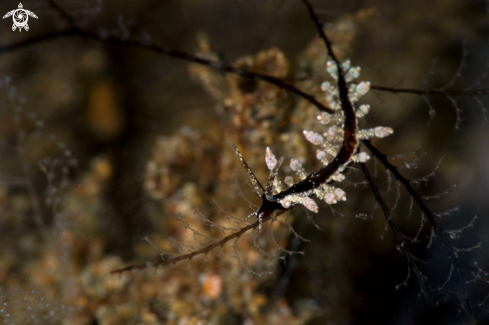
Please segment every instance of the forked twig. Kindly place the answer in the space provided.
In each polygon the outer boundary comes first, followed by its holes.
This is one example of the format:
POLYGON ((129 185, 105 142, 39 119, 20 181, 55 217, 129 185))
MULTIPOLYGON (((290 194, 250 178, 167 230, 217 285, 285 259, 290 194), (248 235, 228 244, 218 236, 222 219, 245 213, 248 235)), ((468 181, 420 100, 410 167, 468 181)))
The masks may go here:
MULTIPOLYGON (((337 84, 342 111, 345 117, 344 126, 344 138, 340 149, 337 155, 328 165, 309 175, 303 180, 293 185, 286 190, 274 195, 265 195, 270 193, 270 180, 265 190, 256 178, 236 146, 234 148, 242 165, 247 172, 256 191, 262 197, 262 204, 256 213, 249 215, 258 217, 258 221, 243 228, 237 232, 227 236, 220 240, 203 248, 167 260, 149 264, 131 265, 111 272, 120 273, 127 271, 144 269, 150 266, 156 267, 175 263, 182 260, 189 260, 196 256, 207 253, 217 247, 224 245, 232 239, 236 239, 249 230, 257 228, 261 229, 262 223, 279 216, 295 206, 285 208, 279 201, 290 194, 302 193, 306 195, 323 184, 339 170, 342 166, 350 161, 358 143, 355 135, 357 128, 357 123, 354 109, 349 97, 349 90, 340 64, 331 49, 331 44, 321 28, 319 28, 321 36, 324 41, 337 68, 337 84)), ((296 88, 269 76, 253 73, 185 53, 147 44, 146 48, 175 57, 184 59, 191 62, 203 64, 217 69, 221 71, 235 73, 245 77, 267 81, 281 87, 297 93, 296 88)), ((322 111, 329 112, 332 110, 317 102, 314 97, 303 93, 299 91, 302 97, 314 104, 322 111)), ((279 165, 271 171, 272 182, 278 170, 279 165)), ((127 41, 116 40, 125 45, 137 45, 127 41)), ((311 12, 312 8, 305 0, 306 5, 311 12)), ((311 13, 312 18, 316 22, 315 14, 311 13)), ((94 37, 92 33, 86 36, 94 37)), ((321 26, 316 23, 317 27, 321 26)))
MULTIPOLYGON (((203 248, 159 262, 149 263, 154 267, 171 264, 203 254, 207 253, 217 247, 222 247, 232 239, 237 239, 246 232, 252 229, 256 229, 262 223, 289 210, 283 207, 279 201, 289 195, 311 191, 327 181, 339 168, 350 160, 358 144, 355 134, 357 129, 357 124, 354 109, 348 97, 348 85, 345 79, 339 62, 334 53, 330 42, 322 27, 320 22, 308 0, 303 0, 322 40, 323 40, 331 58, 336 64, 338 76, 337 83, 342 110, 345 117, 343 142, 338 153, 329 164, 317 171, 307 176, 304 180, 293 185, 286 190, 267 198, 263 187, 258 181, 245 162, 243 165, 251 179, 256 191, 262 198, 262 205, 253 215, 262 219, 242 228, 238 231, 215 242, 203 248)), ((169 48, 150 42, 122 39, 114 36, 104 37, 76 26, 72 17, 53 2, 50 1, 54 8, 62 14, 71 25, 69 29, 35 37, 27 40, 4 46, 0 46, 0 54, 9 52, 42 42, 67 37, 78 37, 102 43, 145 49, 152 52, 194 63, 200 64, 222 72, 234 74, 245 78, 267 82, 302 97, 323 112, 334 113, 331 109, 323 104, 314 96, 304 92, 293 85, 268 75, 244 70, 222 62, 205 59, 200 56, 169 48)), ((460 299, 465 312, 470 319, 471 312, 464 299, 466 292, 465 286, 461 273, 461 266, 457 258, 455 248, 451 246, 443 230, 436 221, 433 212, 428 209, 420 197, 405 178, 387 160, 386 156, 379 151, 368 141, 362 141, 393 175, 400 181, 417 203, 433 227, 434 231, 448 251, 449 256, 459 280, 460 299)), ((457 96, 475 96, 489 93, 488 89, 468 91, 424 90, 394 88, 377 86, 371 86, 372 89, 397 93, 411 93, 423 96, 430 95, 457 96)), ((148 268, 148 264, 140 264, 125 267, 111 272, 117 273, 148 268)), ((376 195, 387 217, 389 212, 380 195, 376 195)), ((427 291, 423 286, 424 282, 419 280, 420 272, 417 276, 425 296, 427 291)), ((394 229, 391 225, 397 239, 403 241, 394 229)), ((374 183, 369 181, 375 196, 374 183)), ((408 263, 415 266, 414 262, 408 259, 408 263)), ((408 251, 402 253, 408 258, 408 251)), ((416 268, 412 267, 415 272, 416 268)))
POLYGON ((412 258, 410 254, 406 249, 405 242, 396 227, 394 222, 392 218, 391 212, 387 205, 383 199, 367 168, 364 164, 360 164, 363 172, 371 188, 376 200, 380 205, 385 216, 386 220, 390 227, 393 233, 397 243, 397 247, 405 258, 408 264, 408 267, 412 270, 416 277, 420 286, 422 292, 428 302, 431 302, 431 296, 426 285, 424 277, 412 258))
POLYGON ((371 85, 371 89, 381 91, 393 93, 397 93, 414 94, 422 96, 425 95, 453 96, 464 96, 471 97, 480 95, 489 94, 489 89, 485 89, 469 90, 466 91, 462 90, 456 90, 434 89, 429 90, 406 88, 400 88, 371 85))
POLYGON ((440 239, 443 246, 447 249, 448 257, 453 265, 458 279, 459 293, 459 300, 461 301, 462 307, 466 315, 470 319, 472 319, 472 314, 470 306, 467 303, 465 298, 466 292, 465 280, 463 279, 462 272, 462 266, 457 256, 456 257, 457 252, 447 237, 445 232, 435 218, 435 213, 428 208, 421 197, 411 185, 409 180, 404 177, 387 159, 387 156, 385 155, 372 145, 370 141, 366 140, 362 140, 362 142, 369 150, 387 169, 391 171, 395 178, 400 181, 420 208, 431 225, 433 231, 440 239))
POLYGON ((222 247, 228 242, 233 239, 238 238, 242 235, 249 230, 257 228, 259 225, 259 221, 249 225, 242 228, 238 231, 232 234, 225 237, 218 241, 203 248, 195 250, 189 253, 180 255, 164 260, 156 262, 126 266, 126 267, 110 271, 112 274, 121 273, 128 271, 147 269, 149 267, 156 267, 174 264, 180 261, 185 260, 190 260, 194 257, 204 254, 207 254, 215 248, 220 246, 222 247))

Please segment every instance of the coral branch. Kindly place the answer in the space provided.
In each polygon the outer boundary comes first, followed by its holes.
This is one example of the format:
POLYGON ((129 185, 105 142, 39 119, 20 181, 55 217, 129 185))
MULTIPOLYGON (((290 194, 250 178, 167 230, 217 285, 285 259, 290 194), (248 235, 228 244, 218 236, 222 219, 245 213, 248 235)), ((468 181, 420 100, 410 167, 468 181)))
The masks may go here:
POLYGON ((336 64, 337 74, 337 85, 339 93, 339 97, 341 104, 341 108, 345 118, 343 130, 344 134, 343 143, 340 150, 334 159, 327 165, 318 171, 311 174, 300 182, 295 184, 288 189, 275 196, 277 199, 281 199, 291 194, 308 191, 317 188, 324 183, 343 165, 349 162, 355 150, 358 143, 355 134, 357 130, 357 122, 353 106, 348 97, 349 92, 347 84, 340 64, 331 48, 330 42, 323 30, 321 25, 317 17, 314 12, 313 8, 307 0, 302 0, 309 11, 311 18, 315 24, 319 33, 325 44, 331 57, 336 64))
POLYGON ((416 276, 422 292, 428 302, 431 302, 431 297, 425 282, 424 277, 407 250, 405 245, 405 241, 403 240, 401 235, 397 229, 394 222, 392 218, 391 212, 387 205, 383 199, 367 168, 364 164, 360 164, 363 172, 371 188, 376 200, 380 205, 385 216, 386 220, 390 227, 393 233, 397 243, 397 246, 399 250, 405 258, 407 262, 409 267, 413 272, 416 276))
POLYGON ((128 271, 139 270, 145 269, 149 267, 155 267, 173 264, 183 260, 190 260, 194 257, 204 254, 208 253, 217 247, 224 246, 228 242, 233 239, 237 239, 242 235, 249 230, 254 229, 258 227, 260 223, 259 221, 242 228, 238 231, 232 234, 227 236, 220 240, 203 248, 192 251, 189 253, 176 256, 172 258, 157 262, 126 266, 126 267, 118 269, 111 271, 112 274, 121 273, 128 271))
POLYGON ((416 202, 428 220, 434 232, 440 239, 443 245, 447 250, 448 256, 453 264, 458 278, 459 294, 459 298, 461 302, 463 310, 469 319, 472 319, 472 313, 470 307, 465 300, 466 292, 465 281, 462 275, 462 266, 457 256, 457 250, 450 243, 443 229, 435 219, 436 214, 428 208, 420 196, 411 185, 409 180, 402 176, 395 166, 394 166, 387 160, 387 156, 385 155, 372 145, 370 141, 366 140, 362 140, 362 142, 370 151, 385 167, 391 171, 397 180, 401 182, 406 189, 416 202))
POLYGON ((149 43, 136 40, 127 40, 112 36, 105 38, 92 32, 74 27, 63 31, 39 36, 23 41, 4 46, 0 46, 0 54, 9 52, 27 47, 45 41, 74 36, 92 40, 106 44, 124 46, 144 49, 167 56, 184 60, 185 61, 200 64, 224 72, 238 75, 245 78, 267 82, 289 91, 305 99, 315 106, 321 111, 332 113, 334 111, 325 106, 313 96, 304 92, 293 85, 271 76, 234 67, 223 62, 209 60, 186 52, 173 49, 162 46, 155 43, 149 43))
POLYGON ((426 90, 420 89, 402 88, 388 87, 373 85, 371 85, 371 89, 381 91, 399 94, 400 93, 420 95, 428 95, 451 96, 464 96, 471 97, 480 95, 489 94, 489 89, 482 89, 466 91, 460 90, 452 90, 438 89, 426 90))

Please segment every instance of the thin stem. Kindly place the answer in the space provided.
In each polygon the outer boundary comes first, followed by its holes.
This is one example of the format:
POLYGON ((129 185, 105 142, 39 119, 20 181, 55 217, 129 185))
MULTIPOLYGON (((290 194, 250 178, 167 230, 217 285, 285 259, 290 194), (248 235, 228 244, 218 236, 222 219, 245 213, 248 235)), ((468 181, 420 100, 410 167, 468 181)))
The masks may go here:
POLYGON ((458 278, 459 294, 459 298, 462 304, 463 309, 469 319, 472 319, 472 315, 471 310, 465 299, 466 291, 465 282, 461 273, 462 268, 454 247, 450 243, 444 231, 435 218, 435 214, 428 208, 420 196, 411 185, 409 180, 402 176, 395 166, 390 163, 385 155, 372 145, 370 141, 366 140, 362 140, 362 142, 369 150, 387 169, 391 171, 397 180, 400 181, 415 201, 426 216, 431 225, 434 232, 440 239, 443 246, 447 248, 448 256, 455 269, 458 278))
MULTIPOLYGON (((189 253, 176 256, 176 257, 161 261, 150 263, 153 267, 163 266, 177 263, 179 261, 188 259, 189 260, 196 256, 208 253, 216 247, 223 246, 228 242, 233 239, 238 238, 242 235, 249 230, 259 227, 260 221, 254 223, 242 228, 238 231, 230 235, 229 235, 218 241, 201 249, 195 250, 189 253)), ((148 263, 141 264, 126 266, 126 267, 110 271, 113 274, 118 273, 122 273, 127 271, 140 270, 148 268, 148 263)), ((264 222, 265 220, 261 221, 264 222)))
POLYGON ((469 91, 455 90, 444 90, 440 89, 426 90, 419 89, 401 88, 388 87, 372 85, 369 87, 373 90, 375 90, 393 93, 403 93, 421 95, 429 95, 452 96, 467 96, 471 97, 479 95, 489 94, 489 89, 481 89, 469 91))
POLYGON ((4 46, 0 46, 0 54, 9 52, 42 42, 55 39, 74 36, 92 40, 106 44, 117 45, 144 49, 167 56, 184 60, 185 61, 199 64, 224 72, 238 75, 245 78, 267 82, 289 91, 305 99, 322 111, 330 113, 334 113, 334 111, 327 107, 319 101, 312 95, 308 94, 291 84, 285 82, 280 79, 265 74, 249 71, 229 65, 223 62, 209 60, 186 52, 169 48, 153 43, 144 43, 140 41, 132 40, 125 40, 112 36, 105 38, 91 32, 74 27, 63 31, 39 36, 23 41, 4 46))
POLYGON ((349 99, 348 92, 348 86, 345 80, 341 66, 332 49, 330 41, 324 32, 318 18, 314 12, 314 9, 307 0, 302 0, 308 10, 312 20, 315 24, 319 34, 325 45, 328 50, 329 54, 335 63, 337 67, 338 76, 337 81, 337 85, 339 92, 339 97, 341 104, 341 108, 345 117, 344 128, 344 136, 343 143, 336 157, 326 166, 308 176, 300 182, 295 184, 284 191, 274 196, 278 199, 281 199, 288 195, 296 193, 303 192, 317 188, 328 180, 341 166, 349 162, 357 146, 358 142, 355 135, 357 128, 357 122, 353 106, 349 99))
POLYGON ((303 2, 307 8, 309 12, 311 19, 314 23, 318 32, 320 37, 323 41, 324 42, 329 54, 334 62, 337 64, 337 65, 339 69, 339 62, 334 52, 333 52, 331 43, 325 33, 322 25, 319 19, 315 13, 313 6, 310 4, 308 0, 303 0, 303 2))
MULTIPOLYGON (((262 204, 258 211, 252 214, 258 217, 258 221, 210 245, 186 254, 180 255, 168 260, 153 263, 154 266, 168 265, 206 253, 217 247, 222 246, 234 238, 238 238, 247 231, 261 226, 265 222, 278 216, 289 210, 278 203, 279 199, 296 192, 306 192, 318 187, 328 179, 344 164, 350 160, 358 142, 355 136, 357 125, 355 113, 348 96, 348 88, 339 62, 335 60, 338 73, 338 87, 342 110, 345 116, 344 131, 345 135, 342 146, 338 154, 331 163, 310 175, 304 180, 295 184, 288 189, 268 199, 266 196, 262 196, 262 204)), ((107 39, 112 43, 144 48, 162 54, 211 67, 224 72, 234 73, 247 78, 266 81, 299 94, 314 104, 315 98, 302 92, 295 87, 270 76, 254 73, 230 66, 220 62, 211 61, 188 53, 163 47, 153 44, 141 44, 141 42, 121 40, 116 37, 107 39)), ((148 268, 148 264, 138 264, 115 270, 111 273, 119 273, 132 270, 148 268)), ((332 57, 336 58, 331 50, 331 46, 327 37, 322 31, 320 24, 316 23, 329 50, 332 57)), ((82 36, 100 41, 97 35, 83 32, 82 36)), ((310 5, 305 0, 314 22, 318 21, 310 5)), ((315 106, 324 111, 331 111, 321 104, 315 106)))
POLYGON ((428 302, 432 301, 431 297, 425 283, 424 278, 405 246, 405 242, 402 238, 393 220, 392 219, 391 212, 387 205, 383 199, 367 168, 365 164, 360 164, 363 172, 371 188, 376 200, 380 205, 382 209, 386 219, 386 221, 389 225, 393 233, 396 240, 398 249, 399 249, 406 259, 409 267, 410 267, 416 276, 422 292, 428 302))
POLYGON ((68 22, 71 27, 75 27, 76 25, 76 23, 72 16, 62 8, 53 0, 48 0, 49 4, 60 13, 63 18, 68 22))

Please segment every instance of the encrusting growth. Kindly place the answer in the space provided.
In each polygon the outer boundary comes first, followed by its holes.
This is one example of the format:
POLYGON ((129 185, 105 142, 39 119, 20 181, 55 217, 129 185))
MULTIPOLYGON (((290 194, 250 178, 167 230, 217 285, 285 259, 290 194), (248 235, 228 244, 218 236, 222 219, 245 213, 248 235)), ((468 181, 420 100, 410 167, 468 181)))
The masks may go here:
POLYGON ((366 82, 355 83, 354 80, 360 76, 360 67, 350 67, 350 61, 346 61, 341 65, 332 54, 333 61, 327 61, 326 68, 333 79, 333 83, 325 82, 321 85, 326 105, 320 104, 316 105, 320 111, 317 119, 321 125, 328 127, 320 132, 305 129, 303 133, 306 140, 319 147, 316 153, 316 157, 324 167, 308 175, 299 159, 291 158, 290 167, 296 174, 298 181, 289 175, 284 178, 285 189, 278 177, 279 169, 285 158, 277 159, 270 148, 266 146, 265 155, 265 162, 270 173, 265 188, 259 181, 235 144, 234 149, 255 190, 262 200, 261 207, 246 218, 256 217, 258 221, 248 225, 233 233, 205 247, 155 263, 128 266, 111 272, 116 273, 171 264, 184 260, 189 260, 196 256, 207 253, 217 247, 221 247, 228 242, 238 238, 247 231, 258 228, 261 232, 263 222, 272 220, 296 206, 301 205, 310 211, 317 213, 319 209, 314 197, 324 201, 328 204, 333 204, 347 199, 345 191, 332 185, 336 182, 340 182, 345 179, 344 172, 349 164, 356 162, 365 163, 370 157, 366 152, 359 152, 359 139, 368 139, 374 137, 382 138, 393 133, 392 129, 388 127, 380 127, 364 130, 358 130, 358 119, 364 117, 369 111, 369 105, 360 105, 356 110, 354 104, 369 91, 370 83, 366 82), (340 69, 335 68, 340 65, 340 69))
MULTIPOLYGON (((311 103, 319 109, 318 121, 327 128, 320 131, 308 130, 303 131, 306 140, 319 147, 316 153, 316 157, 322 165, 320 169, 310 174, 305 171, 300 160, 293 158, 290 162, 290 167, 296 174, 298 180, 294 181, 293 176, 286 176, 284 180, 285 187, 277 176, 284 157, 277 159, 270 147, 266 147, 265 154, 265 162, 269 171, 269 175, 266 186, 262 186, 235 144, 234 149, 256 192, 262 200, 261 206, 247 217, 245 221, 252 217, 257 217, 257 221, 235 231, 229 235, 204 247, 154 263, 129 266, 113 271, 114 273, 172 264, 184 260, 189 260, 199 255, 206 254, 215 248, 222 247, 231 240, 236 240, 247 231, 254 229, 262 230, 262 224, 267 221, 274 220, 280 215, 299 205, 305 206, 308 210, 316 213, 319 209, 314 197, 331 204, 346 200, 346 193, 341 188, 335 187, 333 183, 343 181, 345 177, 343 173, 350 164, 355 162, 364 163, 370 158, 365 152, 359 152, 359 140, 375 137, 384 137, 393 133, 393 129, 386 127, 379 127, 368 130, 358 130, 358 119, 365 116, 371 108, 367 105, 361 105, 357 108, 353 105, 370 90, 370 82, 354 82, 360 75, 360 67, 351 67, 350 61, 340 62, 332 51, 330 42, 323 33, 321 37, 324 41, 331 60, 326 63, 326 69, 334 82, 325 82, 321 85, 322 95, 311 96, 306 94, 294 87, 295 93, 299 93, 311 103)), ((253 78, 240 69, 240 76, 253 79, 258 74, 253 74, 253 78)), ((259 79, 269 81, 267 76, 259 79)), ((291 88, 285 85, 285 89, 291 88)))

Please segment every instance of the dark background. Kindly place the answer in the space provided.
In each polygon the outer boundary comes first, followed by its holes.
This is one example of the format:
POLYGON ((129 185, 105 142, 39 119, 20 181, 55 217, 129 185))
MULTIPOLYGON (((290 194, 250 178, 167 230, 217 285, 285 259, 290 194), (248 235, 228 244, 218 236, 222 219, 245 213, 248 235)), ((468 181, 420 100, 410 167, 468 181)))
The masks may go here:
MULTIPOLYGON (((22 2, 25 9, 33 11, 40 19, 29 18, 30 31, 11 32, 11 18, 0 21, 0 78, 10 77, 2 82, 0 185, 0 281, 8 291, 15 287, 43 286, 61 301, 68 295, 67 280, 46 280, 38 275, 48 272, 49 258, 64 260, 73 277, 90 265, 90 259, 83 256, 48 256, 42 247, 56 247, 65 226, 90 239, 82 245, 90 246, 102 240, 100 256, 120 256, 125 263, 146 260, 150 254, 142 248, 141 237, 167 229, 166 223, 175 216, 161 208, 161 202, 148 197, 143 188, 146 166, 158 136, 176 134, 186 124, 203 131, 209 126, 225 128, 215 106, 216 101, 188 76, 188 62, 144 50, 95 41, 74 35, 54 38, 14 49, 9 48, 14 44, 67 29, 71 23, 47 1, 22 2), (81 227, 93 201, 82 203, 75 219, 51 205, 50 198, 64 201, 100 156, 110 165, 110 176, 99 193, 94 225, 81 227), (52 184, 42 169, 44 159, 60 156, 63 161, 52 184), (35 136, 37 120, 44 125, 42 132, 35 136), (19 131, 27 131, 28 140, 19 139, 19 131), (16 125, 16 108, 23 120, 16 125), (36 211, 36 199, 42 207, 36 211)), ((255 287, 268 299, 282 298, 296 315, 310 303, 319 311, 307 321, 313 324, 461 324, 467 322, 455 294, 456 284, 435 294, 440 306, 428 306, 419 293, 419 286, 412 274, 406 288, 394 289, 405 280, 407 269, 405 261, 397 251, 390 230, 384 231, 385 219, 366 186, 349 186, 348 201, 336 207, 345 216, 331 215, 324 206, 318 222, 322 230, 301 222, 301 212, 294 215, 294 228, 312 242, 299 244, 306 256, 290 257, 287 266, 276 265, 274 277, 255 287), (354 217, 360 213, 368 215, 367 221, 354 217)), ((403 88, 470 90, 487 88, 489 5, 484 1, 317 1, 313 2, 323 22, 333 22, 340 17, 371 7, 377 10, 358 30, 347 58, 363 68, 361 79, 376 85, 403 88)), ((408 161, 420 157, 415 168, 406 168, 397 160, 403 174, 410 179, 422 177, 436 169, 434 176, 417 187, 422 195, 440 194, 456 182, 456 188, 437 200, 427 200, 429 207, 439 213, 459 206, 458 211, 440 219, 445 229, 461 228, 477 216, 474 226, 464 231, 454 246, 471 247, 481 242, 481 247, 464 255, 463 264, 469 275, 476 260, 480 267, 487 265, 487 221, 489 181, 487 162, 489 158, 488 133, 483 108, 487 107, 487 96, 454 96, 455 105, 445 96, 418 96, 372 91, 364 100, 372 105, 366 126, 386 125, 394 128, 394 135, 378 143, 378 148, 388 155, 407 154, 408 161), (430 119, 430 110, 437 111, 430 119)), ((297 68, 297 56, 317 33, 301 1, 202 1, 56 1, 80 27, 98 34, 145 41, 148 36, 167 47, 195 53, 197 32, 206 32, 213 50, 226 62, 273 47, 278 47, 288 58, 293 73, 297 68)), ((420 266, 434 288, 443 284, 448 275, 456 283, 439 244, 427 249, 429 230, 418 245, 413 245, 412 252, 427 263, 420 266)), ((415 208, 409 217, 409 198, 403 193, 395 216, 400 228, 414 238, 420 223, 420 212, 415 208)), ((471 305, 483 300, 489 287, 483 280, 467 293, 471 305)), ((101 315, 87 316, 86 308, 79 312, 78 290, 68 300, 85 320, 104 323, 101 315)), ((370 164, 377 171, 379 186, 386 192, 387 184, 384 168, 370 164)), ((0 3, 0 12, 7 13, 19 4, 10 0, 0 3)), ((384 195, 392 207, 396 201, 396 185, 393 181, 392 190, 384 195)), ((244 171, 223 179, 231 189, 234 176, 244 182, 244 171)), ((476 307, 473 314, 480 319, 487 319, 486 309, 476 307)), ((219 201, 227 201, 226 196, 211 191, 210 196, 219 201)), ((361 182, 363 178, 359 172, 351 174, 351 182, 361 182)), ((236 324, 246 318, 238 313, 236 324)), ((199 175, 199 163, 191 170, 199 175)), ((286 245, 295 245, 292 235, 286 245)))

